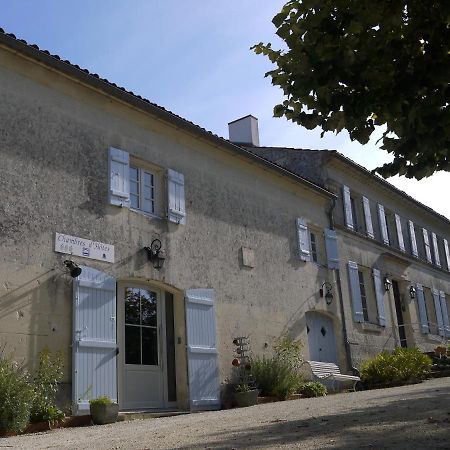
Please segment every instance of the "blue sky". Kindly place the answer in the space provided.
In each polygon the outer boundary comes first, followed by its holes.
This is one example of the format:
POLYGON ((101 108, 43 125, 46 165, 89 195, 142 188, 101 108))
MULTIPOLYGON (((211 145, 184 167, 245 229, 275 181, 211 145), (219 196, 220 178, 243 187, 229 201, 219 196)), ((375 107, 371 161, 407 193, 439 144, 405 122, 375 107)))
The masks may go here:
MULTIPOLYGON (((249 50, 250 46, 261 41, 281 45, 276 38, 271 20, 285 2, 278 0, 129 0, 81 0, 73 1, 51 0, 1 0, 0 27, 22 38, 129 89, 219 135, 228 137, 227 122, 251 113, 259 119, 260 145, 335 149, 370 169, 390 159, 388 154, 376 148, 374 138, 366 147, 350 141, 345 131, 336 136, 329 132, 321 139, 319 130, 308 131, 283 119, 272 118, 272 107, 282 99, 281 92, 263 75, 271 66, 263 56, 258 56, 249 50)), ((450 203, 444 199, 445 190, 450 186, 450 173, 439 173, 428 179, 419 182, 396 177, 388 180, 415 198, 450 218, 450 203)))

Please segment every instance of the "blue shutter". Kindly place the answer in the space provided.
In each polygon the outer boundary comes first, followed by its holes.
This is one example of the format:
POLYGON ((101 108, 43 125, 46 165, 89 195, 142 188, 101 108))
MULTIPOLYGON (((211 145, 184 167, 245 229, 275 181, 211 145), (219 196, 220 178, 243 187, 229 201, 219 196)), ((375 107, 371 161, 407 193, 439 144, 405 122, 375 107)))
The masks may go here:
POLYGON ((438 244, 437 237, 436 233, 432 232, 432 237, 433 251, 435 264, 439 267, 441 267, 438 244))
POLYGON ((375 290, 376 298, 378 313, 378 320, 380 326, 386 326, 385 312, 384 303, 384 294, 385 292, 381 276, 380 270, 373 268, 373 275, 375 290))
POLYGON ((362 302, 360 286, 359 281, 358 266, 355 262, 349 261, 348 264, 349 278, 351 295, 353 304, 354 318, 355 322, 364 322, 364 318, 362 306, 362 302))
POLYGON ((214 302, 214 289, 192 289, 185 292, 188 363, 189 391, 191 409, 220 409, 220 387, 218 357, 216 341, 216 324, 214 302))
POLYGON ((423 236, 425 250, 427 262, 431 263, 432 262, 431 249, 428 231, 424 228, 422 228, 422 232, 423 236))
POLYGON ((130 205, 129 159, 129 154, 125 151, 111 147, 109 150, 109 200, 111 204, 118 206, 129 207, 130 205))
POLYGON ((306 221, 302 218, 297 218, 296 222, 297 228, 297 235, 299 255, 300 260, 305 261, 310 261, 311 258, 310 253, 310 246, 308 229, 306 223, 306 221))
POLYGON ((437 327, 438 325, 438 331, 439 335, 443 336, 445 335, 444 328, 443 315, 441 305, 441 301, 439 291, 433 288, 432 292, 435 308, 437 327))
POLYGON ((450 319, 449 317, 447 305, 445 293, 444 291, 440 291, 441 310, 442 312, 444 328, 444 332, 446 337, 450 337, 450 319))
POLYGON ((419 312, 419 316, 421 331, 422 333, 427 334, 429 333, 428 319, 427 314, 424 294, 423 287, 421 284, 417 284, 416 287, 416 295, 418 306, 419 312))
POLYGON ((387 225, 386 217, 385 213, 384 206, 380 204, 378 204, 378 213, 379 223, 381 234, 382 240, 384 244, 388 245, 390 244, 387 225))
POLYGON ((338 250, 336 230, 325 229, 324 233, 325 237, 325 241, 327 256, 327 265, 329 269, 339 269, 339 259, 338 250))
POLYGON ((450 254, 449 245, 447 239, 443 239, 444 249, 446 263, 447 269, 450 273, 450 254))
POLYGON ((168 217, 169 221, 179 224, 186 224, 185 195, 185 190, 184 175, 169 168, 167 173, 168 193, 168 217))
POLYGON ((89 400, 101 396, 107 396, 117 403, 116 330, 116 280, 108 275, 95 269, 80 265, 82 271, 79 277, 74 280, 73 331, 73 376, 72 380, 73 394, 73 406, 75 414, 86 414, 89 410, 89 400))
POLYGON ((415 233, 414 223, 410 220, 408 220, 408 225, 410 240, 411 248, 411 252, 414 257, 418 257, 418 253, 417 242, 416 238, 415 233))
POLYGON ((345 223, 347 227, 348 228, 352 230, 354 229, 353 219, 353 215, 352 211, 351 202, 350 190, 349 187, 344 185, 343 188, 343 203, 344 207, 345 223))
POLYGON ((366 230, 367 237, 374 238, 374 234, 372 220, 370 205, 369 199, 363 196, 362 201, 363 199, 363 207, 365 220, 366 230))
POLYGON ((395 214, 395 219, 397 235, 399 245, 399 249, 404 252, 405 252, 405 247, 402 229, 401 219, 399 215, 397 214, 395 214))

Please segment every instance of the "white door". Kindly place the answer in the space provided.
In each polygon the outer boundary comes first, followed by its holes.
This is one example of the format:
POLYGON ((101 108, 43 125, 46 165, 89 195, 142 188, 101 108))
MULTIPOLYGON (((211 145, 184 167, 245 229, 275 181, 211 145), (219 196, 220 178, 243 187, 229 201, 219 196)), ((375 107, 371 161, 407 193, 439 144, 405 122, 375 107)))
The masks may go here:
POLYGON ((136 409, 161 408, 165 407, 166 389, 164 365, 165 340, 160 337, 165 336, 164 323, 164 303, 161 297, 161 292, 157 289, 142 285, 136 285, 131 283, 124 286, 121 290, 119 309, 121 329, 120 338, 120 358, 122 363, 120 401, 121 409, 136 409))
POLYGON ((338 363, 333 323, 331 319, 323 314, 315 312, 306 312, 306 319, 309 350, 310 360, 314 361, 338 363))

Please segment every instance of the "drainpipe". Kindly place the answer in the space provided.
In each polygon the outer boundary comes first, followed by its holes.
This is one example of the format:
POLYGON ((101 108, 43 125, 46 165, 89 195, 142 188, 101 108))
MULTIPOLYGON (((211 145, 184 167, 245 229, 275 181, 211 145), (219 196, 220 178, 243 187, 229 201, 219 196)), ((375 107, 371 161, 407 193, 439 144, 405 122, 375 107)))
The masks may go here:
MULTIPOLYGON (((353 365, 350 344, 349 345, 346 323, 344 309, 344 304, 342 291, 340 271, 338 268, 333 270, 334 273, 338 296, 341 316, 342 326, 342 331, 344 343, 346 357, 347 369, 352 371, 353 365)), ((334 219, 333 212, 336 205, 336 199, 332 199, 330 203, 330 207, 327 211, 329 221, 329 225, 330 229, 334 230, 334 219)))

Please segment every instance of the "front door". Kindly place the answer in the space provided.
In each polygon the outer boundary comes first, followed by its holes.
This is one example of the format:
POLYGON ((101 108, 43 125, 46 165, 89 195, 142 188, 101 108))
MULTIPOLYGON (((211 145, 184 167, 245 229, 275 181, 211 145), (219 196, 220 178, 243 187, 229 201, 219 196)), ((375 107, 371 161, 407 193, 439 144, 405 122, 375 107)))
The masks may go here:
POLYGON ((121 409, 136 409, 161 408, 165 406, 166 389, 164 364, 165 340, 160 337, 165 335, 165 310, 160 291, 152 287, 136 285, 130 283, 121 290, 120 301, 118 307, 120 308, 121 324, 120 354, 122 363, 122 376, 120 402, 121 409))
POLYGON ((314 361, 338 363, 337 358, 336 344, 335 340, 333 322, 330 318, 323 314, 315 312, 306 312, 306 319, 309 350, 310 360, 314 361))
POLYGON ((407 347, 407 342, 405 326, 404 322, 402 304, 400 296, 399 286, 397 281, 393 280, 392 282, 396 313, 397 319, 398 327, 400 342, 401 347, 407 347))

